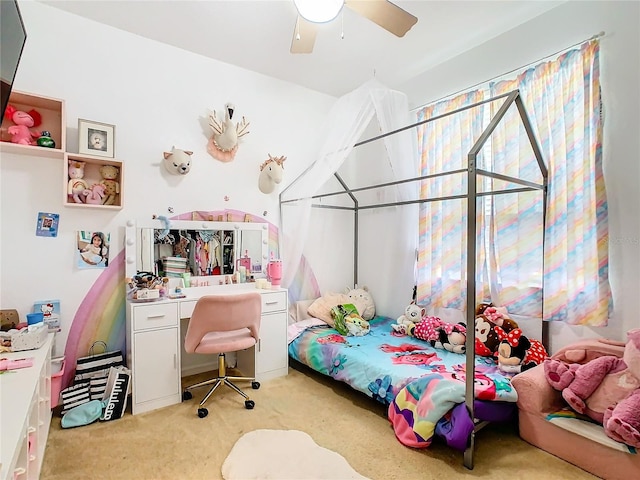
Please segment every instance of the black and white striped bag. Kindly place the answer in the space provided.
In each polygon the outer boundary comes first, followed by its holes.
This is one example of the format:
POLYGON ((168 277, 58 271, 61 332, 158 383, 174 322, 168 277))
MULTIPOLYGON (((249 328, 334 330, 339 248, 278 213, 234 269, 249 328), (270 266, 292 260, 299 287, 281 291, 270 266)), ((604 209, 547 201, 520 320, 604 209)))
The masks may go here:
POLYGON ((94 377, 90 378, 89 383, 89 391, 91 400, 102 400, 107 386, 108 375, 103 377, 94 377))
POLYGON ((63 415, 68 412, 72 408, 81 405, 90 401, 90 389, 89 382, 83 382, 66 388, 61 391, 62 407, 61 415, 63 415))
MULTIPOLYGON (((88 381, 93 378, 98 377, 108 377, 110 367, 120 366, 124 366, 124 359, 121 351, 107 351, 107 346, 103 341, 98 341, 93 344, 89 350, 89 355, 84 357, 78 358, 76 368, 74 380, 74 384, 84 381, 88 381), (102 353, 93 353, 97 345, 102 345, 105 351, 102 353)), ((106 386, 106 379, 104 383, 106 386)))

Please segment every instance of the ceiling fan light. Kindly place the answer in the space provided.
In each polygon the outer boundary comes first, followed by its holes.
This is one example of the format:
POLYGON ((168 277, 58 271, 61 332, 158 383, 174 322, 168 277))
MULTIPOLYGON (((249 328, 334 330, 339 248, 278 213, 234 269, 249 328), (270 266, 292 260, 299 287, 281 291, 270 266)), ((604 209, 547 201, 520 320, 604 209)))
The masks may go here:
POLYGON ((344 0, 293 0, 300 16, 309 22, 318 23, 324 23, 335 19, 341 10, 344 4, 344 0))

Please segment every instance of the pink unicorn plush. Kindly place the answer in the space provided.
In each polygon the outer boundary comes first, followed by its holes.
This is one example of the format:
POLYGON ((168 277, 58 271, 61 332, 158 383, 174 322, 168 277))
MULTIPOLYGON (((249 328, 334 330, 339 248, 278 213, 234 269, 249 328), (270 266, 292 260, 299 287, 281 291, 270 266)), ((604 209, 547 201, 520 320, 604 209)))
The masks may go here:
POLYGON ((85 203, 90 204, 102 204, 103 199, 105 196, 105 191, 106 187, 102 184, 93 184, 90 188, 83 191, 83 193, 85 196, 85 203))

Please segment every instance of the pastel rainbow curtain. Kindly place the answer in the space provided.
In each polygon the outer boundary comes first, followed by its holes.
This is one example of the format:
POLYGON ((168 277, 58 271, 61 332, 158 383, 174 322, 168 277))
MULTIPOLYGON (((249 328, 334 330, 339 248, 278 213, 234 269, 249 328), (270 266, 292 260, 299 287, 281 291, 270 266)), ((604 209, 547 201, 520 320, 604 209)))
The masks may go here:
MULTIPOLYGON (((464 310, 466 298, 466 198, 422 203, 420 208, 417 301, 432 308, 452 308, 464 310)), ((420 155, 421 175, 429 175, 466 168, 467 154, 483 129, 484 106, 473 108, 426 123, 418 127, 418 144, 420 155)), ((421 182, 420 199, 466 194, 466 174, 454 174, 427 179, 421 182)), ((473 104, 483 99, 483 92, 474 91, 426 107, 418 113, 418 122, 473 104)), ((478 259, 477 276, 478 283, 477 292, 480 299, 486 294, 485 288, 487 275, 484 255, 478 259)), ((479 210, 477 241, 483 244, 484 220, 483 212, 479 210)))
MULTIPOLYGON (((513 80, 490 84, 491 96, 519 89, 549 170, 549 183, 546 222, 544 270, 544 319, 577 325, 606 326, 613 305, 608 278, 608 249, 607 206, 602 166, 602 130, 599 73, 599 42, 595 40, 567 52, 555 60, 542 63, 526 71, 513 80)), ((542 248, 542 235, 527 236, 528 227, 540 216, 541 202, 532 195, 522 196, 515 203, 506 195, 493 197, 492 230, 495 234, 492 250, 497 268, 492 270, 492 298, 514 310, 536 314, 534 304, 540 304, 539 288, 534 279, 539 268, 542 248)), ((523 129, 513 115, 500 125, 492 139, 494 171, 525 174, 530 173, 535 166, 532 154, 512 154, 523 146, 523 129)))

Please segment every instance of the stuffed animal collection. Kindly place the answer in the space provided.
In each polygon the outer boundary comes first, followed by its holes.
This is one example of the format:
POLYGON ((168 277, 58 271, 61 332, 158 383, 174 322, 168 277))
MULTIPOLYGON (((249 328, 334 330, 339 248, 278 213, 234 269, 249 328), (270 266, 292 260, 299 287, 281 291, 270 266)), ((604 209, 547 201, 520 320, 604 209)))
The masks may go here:
POLYGON ((548 356, 544 347, 540 341, 530 339, 524 335, 516 322, 508 316, 506 309, 493 306, 491 303, 482 303, 477 307, 475 322, 475 354, 483 356, 492 356, 497 358, 499 369, 506 373, 519 373, 542 363, 548 356))
POLYGON ((582 364, 574 363, 570 364, 554 359, 547 359, 544 363, 545 376, 549 384, 560 392, 571 408, 577 412, 585 415, 602 424, 605 432, 610 438, 640 449, 640 328, 627 332, 627 341, 622 358, 612 355, 601 356, 582 364))
POLYGON ((399 334, 409 335, 428 342, 435 348, 444 349, 456 353, 464 353, 466 350, 465 344, 466 340, 466 325, 461 322, 454 324, 442 321, 440 318, 426 315, 426 309, 417 305, 413 300, 405 309, 405 313, 398 318, 395 323, 391 325, 392 330, 399 334))

